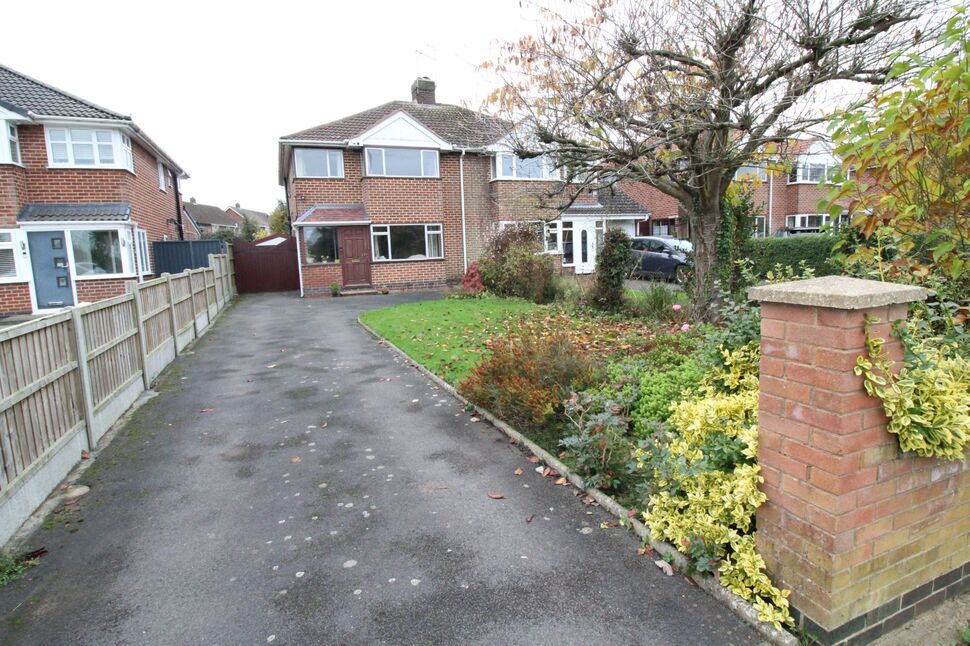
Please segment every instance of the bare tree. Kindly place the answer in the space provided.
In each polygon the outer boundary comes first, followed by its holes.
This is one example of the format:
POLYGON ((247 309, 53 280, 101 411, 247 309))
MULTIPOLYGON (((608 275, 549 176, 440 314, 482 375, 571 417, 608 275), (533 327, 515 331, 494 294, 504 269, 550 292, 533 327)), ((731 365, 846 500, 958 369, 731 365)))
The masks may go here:
POLYGON ((848 91, 894 81, 894 58, 922 48, 937 23, 937 0, 595 0, 577 18, 547 10, 539 33, 508 44, 494 66, 505 82, 490 99, 508 121, 518 124, 514 147, 521 156, 551 153, 569 182, 600 186, 623 180, 644 182, 677 199, 686 215, 695 252, 696 305, 700 315, 707 315, 711 298, 715 239, 721 216, 721 200, 738 167, 762 155, 783 155, 786 142, 824 122, 824 111, 848 91))

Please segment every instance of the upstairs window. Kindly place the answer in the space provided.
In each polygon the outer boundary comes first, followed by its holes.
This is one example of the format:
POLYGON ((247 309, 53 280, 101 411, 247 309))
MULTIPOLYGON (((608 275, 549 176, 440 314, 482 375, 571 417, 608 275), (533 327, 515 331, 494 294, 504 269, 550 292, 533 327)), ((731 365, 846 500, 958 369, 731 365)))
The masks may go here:
POLYGON ((404 149, 394 148, 365 148, 365 154, 366 172, 368 176, 405 177, 426 177, 435 178, 439 176, 439 159, 437 150, 404 149))
POLYGON ((344 178, 343 151, 334 149, 304 148, 299 148, 294 151, 297 177, 344 178))
POLYGON ((127 136, 117 131, 85 128, 46 128, 48 150, 49 166, 57 167, 123 168, 134 172, 131 142, 127 136))
POLYGON ((734 176, 735 181, 755 181, 755 180, 763 182, 767 181, 767 172, 765 168, 753 165, 743 165, 738 168, 734 176))
POLYGON ((164 165, 161 161, 157 161, 158 186, 160 191, 166 191, 166 170, 164 165))
POLYGON ((6 135, 9 145, 9 161, 16 164, 21 164, 21 158, 19 144, 19 138, 17 126, 14 124, 6 123, 6 135))
POLYGON ((530 158, 522 158, 510 153, 499 153, 493 159, 493 179, 522 179, 545 180, 557 180, 560 176, 551 159, 546 156, 542 156, 530 158))

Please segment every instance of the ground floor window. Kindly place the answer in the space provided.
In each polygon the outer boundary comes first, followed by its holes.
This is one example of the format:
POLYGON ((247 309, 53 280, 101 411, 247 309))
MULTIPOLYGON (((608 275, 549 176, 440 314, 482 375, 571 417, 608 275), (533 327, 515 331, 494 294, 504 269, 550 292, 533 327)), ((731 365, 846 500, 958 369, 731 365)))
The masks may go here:
POLYGON ((148 249, 148 241, 147 232, 142 229, 136 229, 137 245, 137 264, 141 275, 151 274, 152 272, 148 249))
POLYGON ((829 218, 827 214, 801 214, 799 215, 788 215, 786 218, 786 227, 794 232, 818 232, 822 226, 828 223, 829 218))
POLYGON ((668 237, 672 235, 672 229, 671 220, 667 219, 668 220, 658 220, 653 223, 652 232, 654 236, 668 237))
POLYGON ((574 265, 573 226, 573 221, 563 221, 561 224, 561 240, 564 265, 574 265))
POLYGON ((16 231, 0 231, 0 279, 6 279, 17 278, 18 274, 17 267, 17 260, 18 246, 15 239, 16 231))
POLYGON ((73 230, 70 232, 74 262, 74 273, 78 276, 84 276, 108 274, 124 274, 122 259, 121 241, 118 230, 73 230))
POLYGON ((335 263, 339 261, 338 235, 336 226, 315 226, 304 228, 304 232, 306 251, 306 264, 335 263))
POLYGON ((561 250, 561 221, 527 220, 529 221, 499 221, 499 232, 510 226, 535 226, 537 234, 541 236, 545 253, 559 253, 561 250))
POLYGON ((373 259, 377 261, 392 260, 418 260, 443 258, 443 239, 442 224, 422 224, 420 225, 373 225, 371 229, 373 259))
POLYGON ((764 216, 754 216, 753 221, 753 237, 762 238, 767 236, 767 218, 764 216))

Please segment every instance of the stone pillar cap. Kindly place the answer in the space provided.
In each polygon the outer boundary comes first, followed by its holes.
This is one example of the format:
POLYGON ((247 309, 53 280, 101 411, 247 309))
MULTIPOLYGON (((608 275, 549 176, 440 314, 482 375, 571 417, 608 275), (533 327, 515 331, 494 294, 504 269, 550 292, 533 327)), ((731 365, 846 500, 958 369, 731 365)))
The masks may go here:
POLYGON ((928 291, 921 287, 838 276, 827 276, 804 280, 753 287, 748 290, 748 298, 757 301, 850 310, 857 310, 925 300, 928 291))

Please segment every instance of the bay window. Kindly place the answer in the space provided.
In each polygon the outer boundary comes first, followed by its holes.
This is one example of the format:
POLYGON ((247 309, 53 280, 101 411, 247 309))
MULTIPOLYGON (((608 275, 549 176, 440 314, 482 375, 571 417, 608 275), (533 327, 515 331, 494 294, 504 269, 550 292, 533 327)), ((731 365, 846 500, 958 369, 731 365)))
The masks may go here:
POLYGON ((763 182, 767 181, 767 172, 765 168, 753 165, 743 165, 738 168, 734 177, 735 181, 752 181, 756 180, 763 182))
POLYGON ((304 227, 304 238, 306 250, 306 264, 312 264, 335 263, 339 262, 339 252, 337 227, 331 226, 314 226, 312 227, 304 227))
POLYGON ((560 176, 551 158, 544 155, 536 157, 526 158, 518 157, 511 153, 497 153, 493 159, 492 168, 493 179, 524 179, 547 180, 557 180, 560 176))
POLYGON ((127 136, 116 130, 105 129, 46 127, 46 134, 49 165, 53 167, 80 168, 114 168, 134 171, 131 141, 127 136))
POLYGON ((786 224, 787 228, 794 231, 811 232, 815 232, 828 222, 829 218, 827 214, 802 214, 800 215, 790 215, 786 217, 786 224))
POLYGON ((344 178, 343 151, 338 149, 302 148, 297 148, 294 152, 297 177, 340 178, 344 178))
POLYGON ((426 177, 435 178, 439 176, 439 165, 438 150, 389 148, 366 148, 364 152, 367 176, 407 177, 426 177))
POLYGON ((834 160, 830 160, 823 162, 816 162, 802 163, 795 166, 790 173, 788 182, 789 184, 802 183, 817 184, 823 181, 832 181, 838 174, 841 166, 834 160))
POLYGON ((371 229, 372 243, 372 255, 374 261, 388 261, 438 259, 443 258, 443 241, 442 224, 425 224, 423 225, 372 225, 371 229))
POLYGON ((79 276, 99 276, 105 274, 124 274, 121 246, 121 241, 118 230, 71 230, 70 234, 74 264, 74 275, 79 276))
POLYGON ((16 124, 0 122, 4 124, 6 137, 8 142, 9 157, 5 160, 0 156, 0 161, 7 161, 16 164, 21 164, 21 157, 19 145, 19 139, 18 130, 16 124))

